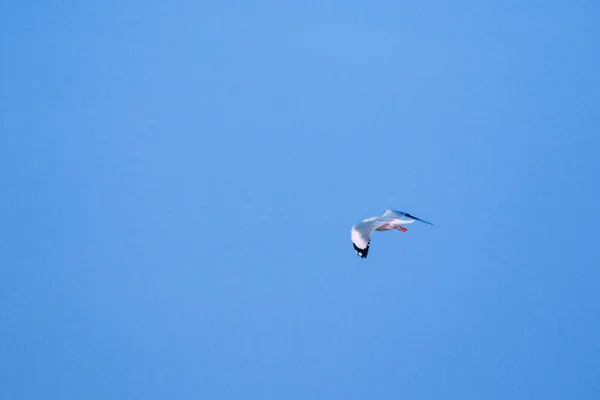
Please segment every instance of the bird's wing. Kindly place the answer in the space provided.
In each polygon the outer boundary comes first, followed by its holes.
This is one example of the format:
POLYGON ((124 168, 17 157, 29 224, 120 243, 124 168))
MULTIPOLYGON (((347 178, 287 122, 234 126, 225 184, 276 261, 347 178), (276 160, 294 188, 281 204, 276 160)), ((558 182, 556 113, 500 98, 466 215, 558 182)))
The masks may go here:
POLYGON ((402 212, 403 211, 391 210, 386 210, 382 217, 386 217, 391 218, 391 217, 396 218, 400 218, 404 216, 408 218, 414 219, 433 226, 433 224, 427 221, 423 220, 408 213, 402 212))
POLYGON ((394 210, 386 210, 382 216, 383 217, 396 218, 400 218, 405 215, 407 214, 405 213, 400 211, 394 210))
POLYGON ((385 219, 381 219, 374 219, 364 222, 358 223, 353 226, 351 230, 351 237, 353 244, 354 248, 359 256, 366 259, 368 252, 371 238, 371 234, 374 230, 383 225, 387 224, 389 221, 385 219))
POLYGON ((412 219, 417 220, 422 222, 433 226, 433 224, 432 223, 419 218, 407 213, 406 212, 405 216, 412 219))

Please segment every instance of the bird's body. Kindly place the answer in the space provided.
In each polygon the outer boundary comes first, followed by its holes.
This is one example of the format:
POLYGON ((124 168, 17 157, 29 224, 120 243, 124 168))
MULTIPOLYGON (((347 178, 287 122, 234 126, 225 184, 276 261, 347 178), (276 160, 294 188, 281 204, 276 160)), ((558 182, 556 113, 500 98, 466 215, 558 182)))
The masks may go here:
POLYGON ((392 210, 387 210, 382 216, 368 218, 361 222, 354 225, 351 230, 351 237, 354 248, 361 258, 366 258, 368 254, 372 231, 386 231, 396 229, 403 232, 408 230, 402 226, 414 223, 417 220, 427 224, 434 225, 404 212, 392 210))

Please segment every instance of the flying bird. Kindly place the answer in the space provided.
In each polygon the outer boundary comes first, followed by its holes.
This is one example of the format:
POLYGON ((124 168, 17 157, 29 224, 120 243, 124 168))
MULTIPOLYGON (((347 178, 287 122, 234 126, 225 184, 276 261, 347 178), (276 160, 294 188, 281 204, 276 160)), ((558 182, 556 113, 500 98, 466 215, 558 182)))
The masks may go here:
POLYGON ((351 237, 354 248, 360 258, 366 258, 368 254, 371 238, 372 231, 384 231, 396 229, 404 233, 408 230, 402 225, 407 225, 419 221, 433 226, 433 224, 416 217, 408 213, 394 210, 386 210, 382 216, 369 218, 361 222, 354 225, 351 230, 351 237))

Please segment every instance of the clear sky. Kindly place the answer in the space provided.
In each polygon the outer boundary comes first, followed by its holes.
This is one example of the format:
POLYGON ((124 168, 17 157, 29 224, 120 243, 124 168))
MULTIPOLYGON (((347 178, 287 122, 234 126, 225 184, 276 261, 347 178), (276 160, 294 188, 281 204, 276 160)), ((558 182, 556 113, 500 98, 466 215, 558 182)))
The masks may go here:
POLYGON ((600 399, 600 190, 600 4, 596 1, 296 1, 2 1, 0 8, 0 399, 600 399), (359 259, 350 242, 350 226, 387 208, 405 210, 437 225, 412 224, 407 232, 375 232, 368 259, 359 259))

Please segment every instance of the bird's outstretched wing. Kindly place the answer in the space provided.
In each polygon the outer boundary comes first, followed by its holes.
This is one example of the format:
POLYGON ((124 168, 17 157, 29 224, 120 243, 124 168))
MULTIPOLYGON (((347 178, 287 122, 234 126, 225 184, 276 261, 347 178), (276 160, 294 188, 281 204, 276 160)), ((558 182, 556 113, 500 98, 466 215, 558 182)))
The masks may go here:
POLYGON ((370 245, 371 233, 376 229, 383 225, 387 224, 390 221, 383 219, 378 218, 355 224, 351 230, 351 237, 353 244, 354 248, 359 256, 363 258, 367 257, 370 245))
POLYGON ((433 224, 429 222, 414 216, 408 213, 402 212, 403 211, 391 210, 386 210, 382 217, 386 217, 391 218, 391 217, 396 218, 400 218, 404 216, 411 219, 417 220, 422 222, 433 226, 433 224))

